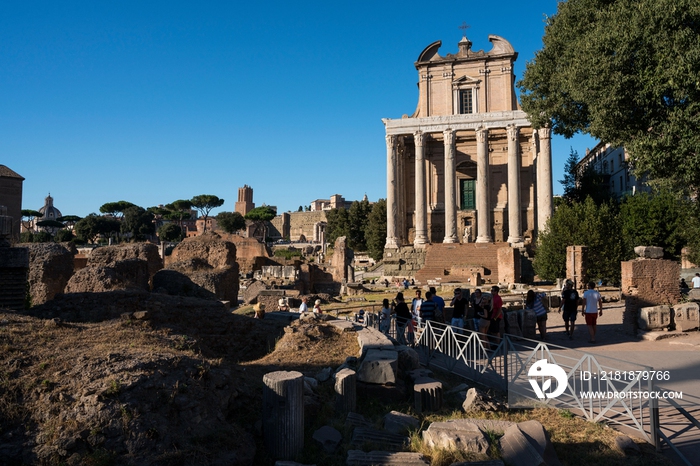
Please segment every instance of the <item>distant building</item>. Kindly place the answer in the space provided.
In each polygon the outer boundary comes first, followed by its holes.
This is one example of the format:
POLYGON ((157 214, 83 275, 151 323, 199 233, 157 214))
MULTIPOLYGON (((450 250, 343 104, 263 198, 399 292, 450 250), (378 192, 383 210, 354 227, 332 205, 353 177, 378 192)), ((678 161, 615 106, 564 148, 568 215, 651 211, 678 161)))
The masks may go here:
POLYGON ((319 199, 312 201, 310 210, 313 212, 318 211, 325 211, 334 209, 339 208, 349 209, 352 204, 352 201, 346 201, 340 194, 336 194, 331 196, 329 200, 319 199))
POLYGON ((13 217, 12 232, 12 239, 19 240, 21 220, 22 200, 22 189, 24 178, 4 165, 0 165, 0 204, 6 207, 8 216, 13 217))
POLYGON ((251 210, 255 208, 255 204, 253 202, 253 189, 247 185, 243 185, 245 186, 238 189, 238 200, 235 204, 235 212, 237 212, 244 216, 251 210))
POLYGON ((644 178, 638 179, 632 172, 632 167, 629 161, 629 155, 624 147, 615 147, 607 143, 600 142, 592 149, 586 150, 586 154, 582 160, 578 162, 576 169, 578 174, 583 174, 588 167, 592 167, 597 173, 603 175, 605 183, 611 195, 618 198, 629 194, 634 194, 641 191, 649 191, 644 178))

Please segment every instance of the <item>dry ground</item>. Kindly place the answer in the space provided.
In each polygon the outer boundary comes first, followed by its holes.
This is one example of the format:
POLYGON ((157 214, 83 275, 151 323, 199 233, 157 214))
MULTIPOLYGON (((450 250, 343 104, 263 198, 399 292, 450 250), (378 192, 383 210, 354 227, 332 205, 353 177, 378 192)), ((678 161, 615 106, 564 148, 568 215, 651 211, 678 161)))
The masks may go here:
MULTIPOLYGON (((355 334, 340 332, 330 325, 296 322, 288 328, 273 319, 258 320, 226 312, 218 303, 146 293, 117 292, 111 293, 68 295, 26 313, 0 312, 0 464, 81 464, 222 465, 273 464, 260 442, 259 428, 262 410, 262 375, 275 370, 298 370, 311 377, 328 366, 334 369, 349 357, 359 354, 355 334)), ((627 459, 613 447, 616 431, 550 410, 535 410, 490 415, 513 420, 538 419, 548 430, 563 464, 662 465, 669 463, 655 454, 649 445, 643 445, 644 456, 627 459)), ((309 436, 315 428, 326 423, 342 427, 344 417, 330 409, 333 389, 323 385, 315 398, 303 460, 309 464, 345 464, 346 443, 337 455, 323 455, 309 436)), ((401 398, 388 403, 376 399, 358 400, 361 412, 378 427, 384 414, 393 409, 413 414, 410 402, 401 398)), ((459 410, 460 399, 447 397, 445 410, 421 419, 425 428, 431 420, 466 416, 459 410)), ((461 458, 457 452, 425 451, 437 466, 448 465, 461 458)), ((462 382, 445 377, 447 387, 462 382)))

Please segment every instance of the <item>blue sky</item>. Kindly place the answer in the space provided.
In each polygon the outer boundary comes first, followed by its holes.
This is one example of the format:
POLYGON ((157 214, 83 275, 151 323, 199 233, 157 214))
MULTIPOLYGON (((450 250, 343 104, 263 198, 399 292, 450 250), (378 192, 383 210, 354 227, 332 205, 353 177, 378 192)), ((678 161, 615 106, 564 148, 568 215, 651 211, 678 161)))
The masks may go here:
MULTIPOLYGON (((542 43, 544 16, 556 13, 557 0, 518 2, 435 1, 429 5, 419 1, 271 2, 92 2, 2 2, 0 11, 0 161, 24 177, 23 208, 38 209, 49 191, 63 214, 86 216, 107 202, 125 200, 147 207, 210 193, 226 199, 221 210, 233 210, 238 188, 248 183, 254 190, 255 205, 269 204, 284 212, 337 193, 352 201, 367 194, 371 202, 386 195, 386 152, 382 117, 398 118, 415 110, 417 99, 415 60, 426 45, 442 39, 441 54, 456 53, 463 21, 471 26, 467 32, 475 50, 489 50, 488 34, 501 35, 520 53, 515 70, 518 79, 542 43)), ((584 135, 570 140, 554 137, 553 156, 555 193, 561 193, 560 180, 571 146, 581 154, 596 142, 584 135)))

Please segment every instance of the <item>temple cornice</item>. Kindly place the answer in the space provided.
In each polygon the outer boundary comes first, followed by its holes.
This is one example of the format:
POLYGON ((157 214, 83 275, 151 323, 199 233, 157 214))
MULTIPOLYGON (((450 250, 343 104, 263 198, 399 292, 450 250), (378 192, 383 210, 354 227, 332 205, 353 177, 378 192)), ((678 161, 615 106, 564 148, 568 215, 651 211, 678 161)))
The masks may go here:
POLYGON ((502 128, 511 125, 517 127, 531 127, 530 123, 525 112, 520 110, 485 113, 451 115, 435 116, 422 118, 382 119, 385 126, 387 135, 399 135, 412 133, 419 130, 426 133, 442 132, 449 129, 456 131, 465 130, 475 130, 481 127, 485 129, 502 128))

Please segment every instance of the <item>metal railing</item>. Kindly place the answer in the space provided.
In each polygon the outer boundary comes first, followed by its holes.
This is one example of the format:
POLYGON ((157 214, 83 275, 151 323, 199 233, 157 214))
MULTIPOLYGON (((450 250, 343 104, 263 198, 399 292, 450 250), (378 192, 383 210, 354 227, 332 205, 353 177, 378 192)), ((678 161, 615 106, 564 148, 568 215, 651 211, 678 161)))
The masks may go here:
POLYGON ((510 406, 528 407, 543 404, 572 411, 592 421, 604 421, 629 427, 656 446, 656 437, 649 433, 657 431, 657 418, 650 416, 655 400, 615 398, 611 399, 585 397, 582 393, 601 392, 638 392, 654 390, 654 379, 647 376, 653 371, 651 367, 582 352, 559 346, 504 334, 500 338, 465 329, 459 329, 437 322, 426 322, 417 334, 416 348, 424 364, 438 367, 478 383, 501 389, 508 394, 510 406), (538 399, 528 373, 534 363, 543 359, 562 368, 566 374, 566 391, 556 398, 538 399), (614 377, 622 373, 625 377, 614 377))

